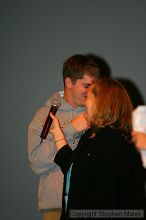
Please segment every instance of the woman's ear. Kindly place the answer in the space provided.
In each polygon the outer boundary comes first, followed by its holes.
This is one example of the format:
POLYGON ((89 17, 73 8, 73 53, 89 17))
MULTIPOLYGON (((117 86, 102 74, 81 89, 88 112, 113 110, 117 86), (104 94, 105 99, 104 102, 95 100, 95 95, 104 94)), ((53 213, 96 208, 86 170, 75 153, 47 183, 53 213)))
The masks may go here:
POLYGON ((65 87, 70 88, 71 88, 72 84, 71 78, 70 77, 66 77, 65 80, 65 87))

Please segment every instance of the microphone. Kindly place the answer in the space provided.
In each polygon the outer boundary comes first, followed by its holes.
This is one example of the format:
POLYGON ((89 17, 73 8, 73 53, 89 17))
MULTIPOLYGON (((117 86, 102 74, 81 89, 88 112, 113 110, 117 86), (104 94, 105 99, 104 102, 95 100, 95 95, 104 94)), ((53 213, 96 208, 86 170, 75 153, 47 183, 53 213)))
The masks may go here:
POLYGON ((43 139, 46 139, 47 136, 53 120, 50 116, 50 112, 54 115, 55 115, 57 111, 61 104, 61 102, 57 100, 53 100, 51 105, 50 110, 47 117, 42 131, 40 136, 41 140, 40 144, 41 142, 42 144, 43 139))

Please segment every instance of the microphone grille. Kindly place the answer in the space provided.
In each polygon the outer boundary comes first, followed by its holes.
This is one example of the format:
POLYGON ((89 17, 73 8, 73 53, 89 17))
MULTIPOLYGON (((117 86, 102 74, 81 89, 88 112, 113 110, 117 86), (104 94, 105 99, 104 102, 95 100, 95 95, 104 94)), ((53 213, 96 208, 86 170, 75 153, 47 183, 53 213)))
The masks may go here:
POLYGON ((56 106, 58 109, 61 105, 61 101, 56 99, 54 99, 51 101, 51 105, 56 106))

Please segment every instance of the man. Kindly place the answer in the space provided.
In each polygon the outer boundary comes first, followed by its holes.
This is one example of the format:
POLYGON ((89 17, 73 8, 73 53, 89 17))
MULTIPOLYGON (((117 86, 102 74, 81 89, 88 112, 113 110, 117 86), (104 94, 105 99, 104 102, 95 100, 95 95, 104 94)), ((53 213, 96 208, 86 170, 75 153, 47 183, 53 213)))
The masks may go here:
POLYGON ((85 110, 84 106, 88 88, 99 76, 99 69, 98 65, 93 62, 90 57, 79 54, 77 54, 70 57, 64 62, 63 67, 63 72, 64 92, 57 92, 52 95, 45 104, 45 105, 38 110, 35 115, 28 128, 28 150, 29 158, 31 165, 33 171, 39 175, 40 175, 40 179, 38 195, 38 202, 39 210, 44 213, 43 220, 57 220, 60 218, 62 199, 63 177, 62 173, 59 167, 53 162, 55 155, 57 151, 54 141, 53 137, 49 132, 46 138, 40 144, 41 140, 40 136, 42 129, 42 127, 48 114, 51 105, 51 101, 54 99, 60 101, 61 105, 57 112, 57 116, 59 119, 63 130, 72 149, 75 149, 81 136, 82 132, 77 132, 79 131, 81 126, 83 131, 87 126, 85 115, 85 110))

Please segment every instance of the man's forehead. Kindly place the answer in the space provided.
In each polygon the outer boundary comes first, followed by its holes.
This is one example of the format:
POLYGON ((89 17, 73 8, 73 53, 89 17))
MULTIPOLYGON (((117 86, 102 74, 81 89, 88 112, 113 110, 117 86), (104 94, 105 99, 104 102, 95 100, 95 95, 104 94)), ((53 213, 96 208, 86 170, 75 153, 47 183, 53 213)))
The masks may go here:
POLYGON ((95 80, 95 78, 91 76, 85 75, 84 76, 82 79, 82 82, 90 84, 94 82, 95 80))

